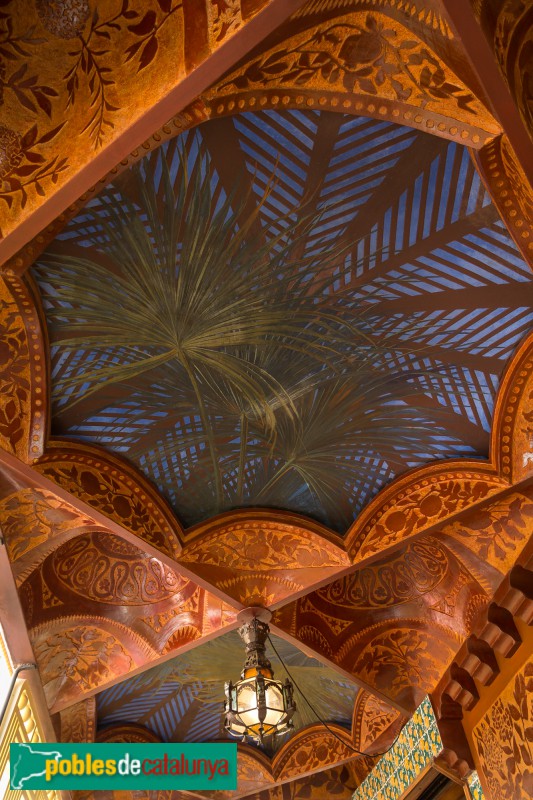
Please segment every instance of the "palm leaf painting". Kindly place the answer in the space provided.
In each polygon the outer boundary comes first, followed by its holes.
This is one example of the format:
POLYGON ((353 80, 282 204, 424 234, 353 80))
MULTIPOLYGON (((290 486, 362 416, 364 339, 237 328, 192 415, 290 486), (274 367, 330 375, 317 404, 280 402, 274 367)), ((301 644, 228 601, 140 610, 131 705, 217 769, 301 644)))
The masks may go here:
POLYGON ((162 148, 146 163, 135 166, 100 195, 98 205, 83 212, 88 246, 49 248, 35 269, 45 298, 53 296, 47 312, 54 358, 80 353, 79 366, 56 377, 53 389, 56 418, 71 420, 70 433, 76 434, 76 424, 101 412, 114 421, 114 435, 134 430, 120 451, 152 476, 155 462, 171 484, 170 498, 186 524, 234 506, 261 505, 292 508, 316 517, 343 531, 351 521, 358 488, 365 479, 366 458, 380 458, 391 474, 437 454, 435 445, 446 424, 445 411, 433 413, 431 424, 422 402, 422 383, 436 368, 390 369, 390 358, 409 354, 422 360, 423 351, 410 340, 410 333, 424 331, 420 320, 403 315, 400 336, 394 319, 379 314, 379 301, 389 293, 384 278, 350 289, 344 276, 359 270, 356 241, 320 232, 322 219, 336 204, 319 204, 312 195, 268 223, 262 213, 277 182, 273 174, 259 199, 238 184, 230 194, 224 192, 199 133, 180 137, 178 167, 168 163, 162 148))
MULTIPOLYGON (((191 738, 226 738, 221 711, 223 706, 225 681, 239 679, 244 661, 244 646, 237 632, 232 632, 185 653, 130 680, 126 692, 104 691, 98 698, 98 716, 102 725, 128 721, 132 714, 132 721, 139 722, 166 738, 184 742, 191 738), (160 730, 158 696, 164 701, 165 728, 160 730), (206 726, 217 725, 216 729, 202 730, 201 725, 196 725, 205 712, 206 726), (170 730, 168 725, 169 709, 173 709, 170 730)), ((274 645, 290 672, 299 689, 295 688, 296 713, 294 723, 296 730, 319 721, 304 699, 302 693, 322 718, 350 728, 357 687, 341 678, 336 672, 302 653, 289 643, 273 635, 274 645)), ((267 654, 272 664, 275 679, 284 681, 288 674, 268 644, 267 654)), ((277 742, 265 742, 265 748, 281 745, 284 740, 277 742)))

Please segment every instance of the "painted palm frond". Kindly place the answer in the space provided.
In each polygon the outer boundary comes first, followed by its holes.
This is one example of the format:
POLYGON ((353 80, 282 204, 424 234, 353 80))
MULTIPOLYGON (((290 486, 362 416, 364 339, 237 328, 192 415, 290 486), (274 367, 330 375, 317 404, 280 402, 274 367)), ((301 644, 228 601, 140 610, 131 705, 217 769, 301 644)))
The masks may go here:
MULTIPOLYGON (((347 527, 353 517, 353 495, 364 482, 368 467, 368 458, 377 455, 394 470, 405 469, 405 463, 419 460, 422 453, 433 452, 437 456, 437 434, 444 429, 447 413, 433 410, 429 422, 426 409, 417 407, 420 387, 413 373, 392 379, 390 375, 368 368, 312 387, 295 400, 296 413, 292 418, 282 417, 278 419, 276 441, 268 456, 267 471, 254 497, 256 504, 281 507, 289 496, 294 500, 304 492, 311 496, 306 500, 310 514, 327 511, 329 524, 337 528, 347 527)), ((251 428, 248 433, 250 458, 257 457, 266 450, 260 439, 260 432, 251 428)))
MULTIPOLYGON (((105 245, 103 262, 70 255, 49 253, 41 260, 48 279, 58 276, 55 296, 57 307, 48 312, 54 323, 54 340, 64 349, 88 348, 98 350, 120 347, 126 350, 127 363, 102 366, 62 380, 58 390, 84 383, 84 395, 176 359, 196 380, 202 378, 202 370, 240 391, 256 414, 266 413, 261 401, 266 389, 277 390, 269 375, 240 360, 234 349, 244 346, 261 346, 273 340, 281 347, 304 348, 321 361, 327 356, 325 334, 331 323, 302 292, 302 281, 292 268, 284 278, 294 247, 294 239, 306 234, 310 223, 304 214, 289 242, 286 232, 268 236, 263 243, 247 236, 255 219, 249 218, 241 225, 242 213, 232 197, 221 201, 213 190, 211 173, 204 152, 199 152, 190 172, 184 167, 173 186, 165 159, 161 160, 163 188, 158 190, 137 171, 128 186, 136 185, 135 199, 125 198, 118 204, 113 191, 100 200, 105 208, 105 245)), ((299 259, 299 270, 324 258, 324 247, 315 248, 312 256, 299 259)))
MULTIPOLYGON (((438 371, 413 371, 393 377, 383 367, 380 371, 373 363, 359 362, 357 371, 346 370, 341 376, 326 368, 309 375, 299 360, 286 354, 272 365, 276 378, 289 394, 294 413, 289 416, 270 399, 276 418, 275 437, 256 419, 250 417, 232 394, 205 393, 218 455, 218 468, 224 489, 225 508, 247 504, 285 507, 289 504, 311 515, 326 516, 330 524, 341 529, 349 524, 353 515, 351 497, 365 480, 368 460, 371 456, 383 458, 392 470, 402 470, 406 463, 420 460, 422 453, 437 456, 438 435, 449 422, 449 411, 433 409, 429 420, 427 409, 418 405, 423 392, 420 381, 440 375, 438 371)), ((195 460, 186 458, 180 473, 180 485, 175 488, 178 506, 187 519, 194 519, 195 509, 205 504, 209 458, 206 449, 198 450, 195 460)), ((158 443, 158 453, 170 459, 176 452, 176 442, 168 437, 158 443)), ((179 436, 180 448, 201 443, 202 430, 179 436)))
POLYGON ((262 213, 276 184, 274 178, 256 201, 242 185, 225 194, 199 133, 181 139, 179 164, 168 163, 163 151, 130 171, 100 196, 98 206, 84 214, 92 246, 47 251, 36 268, 43 287, 52 287, 53 302, 47 312, 53 346, 80 365, 59 372, 53 389, 63 419, 98 419, 101 412, 114 436, 120 437, 125 413, 132 425, 128 437, 129 455, 150 474, 151 463, 173 463, 172 487, 163 488, 186 523, 233 506, 255 504, 286 505, 313 502, 311 512, 345 526, 351 518, 346 487, 356 488, 366 468, 364 456, 370 453, 401 470, 408 455, 431 448, 432 435, 423 412, 415 409, 421 389, 415 370, 391 368, 391 356, 424 352, 413 341, 424 332, 424 321, 402 317, 401 328, 380 313, 380 301, 389 294, 389 282, 386 277, 350 290, 343 276, 360 268, 352 259, 354 241, 318 233, 325 209, 314 196, 268 222, 262 213), (339 504, 339 488, 346 498, 339 504))
MULTIPOLYGON (((243 643, 235 631, 200 646, 138 676, 134 681, 134 692, 136 697, 141 699, 163 689, 168 707, 180 708, 179 697, 194 697, 193 709, 187 711, 189 728, 194 725, 194 716, 208 705, 220 710, 223 706, 225 681, 237 680, 242 669, 245 655, 243 643)), ((322 718, 350 727, 357 687, 344 680, 334 671, 302 653, 293 646, 277 637, 273 637, 275 646, 299 687, 322 718)), ((99 718, 104 719, 110 715, 120 715, 121 707, 130 705, 131 697, 127 694, 118 699, 114 698, 108 702, 101 698, 98 709, 99 718)), ((296 730, 310 724, 316 723, 317 719, 296 690, 297 715, 294 720, 296 730)), ((286 674, 283 667, 268 645, 268 653, 277 680, 285 680, 286 674)), ((180 718, 173 720, 174 728, 180 731, 180 718)), ((142 720, 146 724, 150 724, 150 718, 142 720)), ((185 737, 189 731, 183 730, 185 737)))

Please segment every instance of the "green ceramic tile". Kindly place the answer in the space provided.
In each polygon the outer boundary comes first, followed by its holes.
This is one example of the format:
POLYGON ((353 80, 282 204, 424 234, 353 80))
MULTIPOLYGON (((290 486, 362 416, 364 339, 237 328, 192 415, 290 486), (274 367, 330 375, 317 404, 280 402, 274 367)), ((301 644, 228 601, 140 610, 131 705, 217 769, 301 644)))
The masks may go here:
POLYGON ((472 800, 484 800, 484 795, 479 778, 478 774, 474 771, 469 777, 467 782, 470 793, 472 800))
MULTIPOLYGON (((410 720, 405 726, 396 744, 378 763, 370 774, 353 795, 353 800, 397 800, 403 792, 407 790, 419 774, 442 748, 440 736, 429 698, 425 698, 410 720)), ((472 800, 484 800, 478 780, 471 790, 472 800)))

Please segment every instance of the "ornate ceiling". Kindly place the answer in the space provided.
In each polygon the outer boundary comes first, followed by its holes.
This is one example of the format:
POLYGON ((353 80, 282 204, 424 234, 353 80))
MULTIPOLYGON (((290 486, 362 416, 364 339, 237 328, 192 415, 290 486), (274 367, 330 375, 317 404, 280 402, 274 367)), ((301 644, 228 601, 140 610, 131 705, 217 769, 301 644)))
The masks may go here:
POLYGON ((332 733, 300 707, 296 733, 274 752, 240 745, 238 799, 348 798, 421 700, 449 670, 507 574, 528 544, 533 528, 533 317, 529 107, 524 4, 507 3, 495 26, 491 3, 474 3, 471 53, 449 2, 198 1, 63 2, 0 2, 0 76, 4 116, 0 122, 1 279, 0 284, 0 525, 50 711, 62 740, 207 740, 219 737, 221 684, 241 671, 237 613, 250 604, 271 608, 273 640, 332 733))
POLYGON ((504 364, 533 321, 531 273, 494 209, 465 147, 384 121, 325 111, 252 112, 208 122, 175 138, 123 174, 76 216, 37 261, 32 271, 41 290, 51 347, 53 433, 104 447, 134 463, 159 489, 188 526, 231 507, 268 506, 304 513, 342 533, 379 489, 405 470, 439 458, 486 457, 494 398, 504 364))
MULTIPOLYGON (((231 632, 198 647, 178 659, 174 659, 100 693, 97 697, 97 708, 99 724, 104 727, 132 722, 144 725, 163 741, 205 741, 225 738, 223 717, 219 713, 224 701, 224 681, 231 679, 237 679, 243 667, 243 644, 237 632, 231 632)), ((284 640, 274 637, 274 645, 305 695, 324 719, 351 728, 357 685, 342 679, 339 674, 315 659, 310 658, 284 640)), ((299 712, 294 722, 295 729, 299 730, 318 721, 300 697, 299 712)), ((276 654, 269 652, 276 679, 284 680, 286 674, 276 654)), ((273 743, 277 750, 282 743, 266 742, 265 748, 269 753, 273 743)))

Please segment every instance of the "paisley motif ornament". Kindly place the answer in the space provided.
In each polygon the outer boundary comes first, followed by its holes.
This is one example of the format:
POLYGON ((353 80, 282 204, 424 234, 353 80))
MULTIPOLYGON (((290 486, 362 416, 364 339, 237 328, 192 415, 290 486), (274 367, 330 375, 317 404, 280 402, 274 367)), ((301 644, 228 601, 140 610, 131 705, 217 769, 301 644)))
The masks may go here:
POLYGON ((195 588, 192 583, 173 571, 157 559, 147 556, 134 546, 118 537, 107 533, 99 532, 72 539, 53 553, 51 568, 56 579, 71 592, 97 602, 119 605, 140 605, 156 603, 173 597, 179 592, 183 592, 188 585, 195 588))
POLYGON ((417 597, 433 590, 444 578, 450 565, 446 549, 433 536, 410 543, 401 555, 384 563, 362 568, 352 575, 343 578, 317 591, 317 596, 336 607, 351 608, 368 608, 385 607, 411 601, 417 597))

